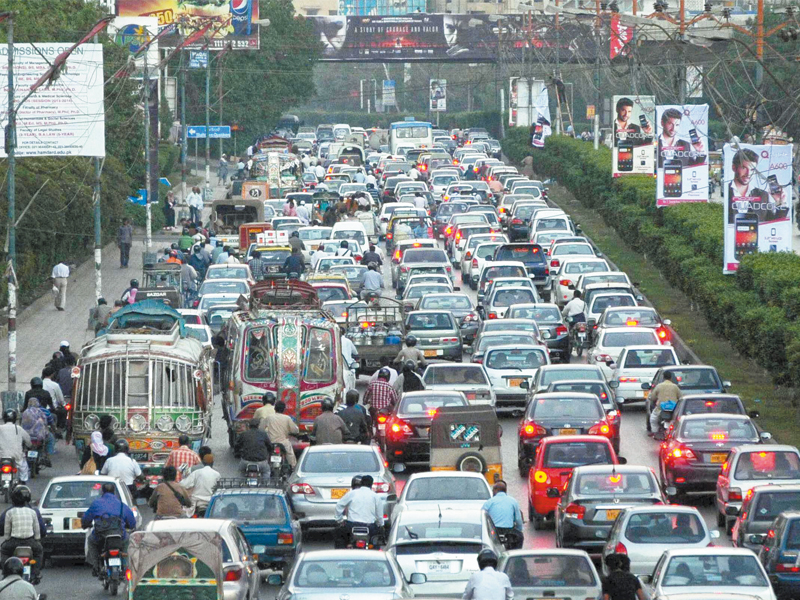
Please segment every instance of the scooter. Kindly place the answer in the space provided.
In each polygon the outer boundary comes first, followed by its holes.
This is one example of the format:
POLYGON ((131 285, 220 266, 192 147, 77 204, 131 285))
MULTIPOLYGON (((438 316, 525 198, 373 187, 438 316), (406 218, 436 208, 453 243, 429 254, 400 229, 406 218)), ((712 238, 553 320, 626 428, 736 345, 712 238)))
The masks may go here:
POLYGON ((26 453, 26 460, 28 465, 30 478, 33 478, 38 475, 40 470, 45 463, 46 452, 44 442, 34 442, 31 447, 26 453))
POLYGON ((33 558, 33 549, 29 546, 24 546, 20 545, 15 548, 13 556, 19 558, 23 565, 23 579, 28 582, 31 582, 32 578, 32 570, 33 566, 36 562, 33 558))
POLYGON ((123 574, 123 560, 125 556, 124 549, 124 544, 122 536, 118 534, 108 534, 104 540, 104 549, 101 555, 102 564, 102 568, 100 572, 100 579, 105 590, 109 590, 112 596, 117 596, 119 585, 122 580, 123 574))
POLYGON ((19 483, 18 476, 18 471, 14 459, 9 457, 2 457, 0 460, 0 491, 2 491, 6 505, 10 502, 10 495, 13 490, 19 483))

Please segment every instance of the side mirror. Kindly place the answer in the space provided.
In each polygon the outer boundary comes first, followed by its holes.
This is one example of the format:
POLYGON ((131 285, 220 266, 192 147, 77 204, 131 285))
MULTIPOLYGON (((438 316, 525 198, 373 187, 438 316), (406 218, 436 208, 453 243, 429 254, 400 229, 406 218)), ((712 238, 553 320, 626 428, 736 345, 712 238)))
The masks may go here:
POLYGON ((603 253, 599 252, 597 252, 596 256, 602 258, 604 256, 603 253))
POLYGON ((619 465, 626 465, 628 461, 627 460, 625 457, 619 456, 617 457, 619 465))
POLYGON ((609 360, 604 363, 610 368, 613 369, 615 369, 617 365, 616 365, 615 361, 611 360, 609 360))
POLYGON ((663 325, 670 326, 671 326, 671 320, 669 319, 664 319, 663 321, 663 325))
POLYGON ((710 535, 711 539, 716 539, 720 538, 721 534, 720 534, 719 530, 712 530, 711 532, 710 530, 710 535))
POLYGON ((756 410, 752 410, 748 412, 748 416, 753 419, 761 418, 760 417, 760 412, 756 410))
POLYGON ((391 494, 386 497, 385 502, 390 503, 394 502, 395 503, 396 503, 398 499, 396 494, 391 494))
POLYGON ((561 494, 560 493, 559 489, 555 487, 550 487, 549 489, 548 487, 546 494, 548 498, 559 498, 561 494))
POLYGON ((667 496, 673 497, 677 495, 677 489, 672 486, 665 488, 665 492, 667 496))
POLYGON ((647 390, 651 389, 651 383, 642 383, 641 385, 641 389, 643 390, 647 390))
POLYGON ((283 576, 280 574, 272 574, 267 577, 267 584, 273 586, 281 586, 283 583, 283 576))
POLYGON ((748 537, 748 542, 752 544, 761 545, 766 541, 767 535, 765 534, 750 534, 748 537))
POLYGON ((725 510, 725 514, 728 516, 734 516, 734 517, 739 515, 740 510, 737 506, 728 505, 725 510))
POLYGON ((726 389, 732 387, 731 381, 725 380, 722 382, 723 387, 726 389))
POLYGON ((768 432, 761 432, 759 437, 762 442, 768 441, 772 439, 773 436, 768 432))
POLYGON ((528 390, 530 386, 528 381, 522 381, 519 386, 522 389, 528 390))
POLYGON ((637 295, 636 294, 635 299, 637 302, 642 302, 644 300, 642 295, 637 295))
POLYGON ((460 292, 461 290, 461 288, 459 287, 454 287, 453 290, 455 292, 460 292))
POLYGON ((615 380, 608 382, 608 386, 612 389, 617 389, 619 386, 619 382, 615 380))
POLYGON ((426 584, 427 580, 427 576, 422 573, 413 573, 409 579, 409 583, 416 585, 426 584))

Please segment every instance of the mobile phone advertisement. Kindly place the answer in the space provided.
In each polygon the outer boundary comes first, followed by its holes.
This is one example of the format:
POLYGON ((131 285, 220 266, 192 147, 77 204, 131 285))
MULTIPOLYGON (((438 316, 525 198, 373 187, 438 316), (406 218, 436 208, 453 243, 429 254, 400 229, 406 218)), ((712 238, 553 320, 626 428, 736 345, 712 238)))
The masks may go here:
POLYGON ((709 195, 709 176, 708 105, 665 105, 657 107, 656 116, 657 145, 656 186, 657 207, 663 207, 685 202, 707 202, 709 195))
POLYGON ((792 204, 792 164, 793 148, 792 144, 774 145, 726 144, 723 149, 724 235, 724 258, 723 273, 728 274, 736 272, 742 257, 759 252, 792 252, 793 215, 792 204))
POLYGON ((655 171, 655 123, 656 109, 654 96, 627 95, 629 96, 612 96, 614 111, 612 159, 612 176, 617 177, 622 175, 643 174, 653 175, 655 171))

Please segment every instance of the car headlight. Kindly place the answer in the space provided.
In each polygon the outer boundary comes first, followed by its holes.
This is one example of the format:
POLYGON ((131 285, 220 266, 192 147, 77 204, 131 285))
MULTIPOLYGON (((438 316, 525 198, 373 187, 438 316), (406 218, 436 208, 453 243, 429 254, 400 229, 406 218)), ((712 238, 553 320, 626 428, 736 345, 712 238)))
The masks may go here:
POLYGON ((84 420, 84 427, 90 431, 94 431, 99 425, 99 421, 100 421, 98 416, 94 414, 89 414, 84 420))
POLYGON ((138 433, 143 431, 147 428, 148 424, 146 417, 140 414, 134 414, 129 420, 128 425, 130 429, 134 432, 138 433))
POLYGON ((190 417, 186 415, 180 415, 175 421, 175 426, 180 432, 184 433, 188 432, 191 428, 192 421, 190 417))
POLYGON ((174 426, 173 420, 167 415, 163 415, 157 420, 156 425, 157 429, 162 432, 168 432, 172 430, 174 426))

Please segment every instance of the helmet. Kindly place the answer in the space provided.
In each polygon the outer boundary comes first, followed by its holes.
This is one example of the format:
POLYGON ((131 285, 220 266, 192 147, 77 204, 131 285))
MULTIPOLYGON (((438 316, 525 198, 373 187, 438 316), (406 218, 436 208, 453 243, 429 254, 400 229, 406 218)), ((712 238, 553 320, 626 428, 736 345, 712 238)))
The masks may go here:
POLYGON ((170 247, 173 250, 177 250, 179 249, 179 245, 177 243, 173 242, 170 247))
POLYGON ((409 360, 405 362, 404 366, 404 370, 407 369, 413 371, 416 367, 415 361, 409 360))
POLYGON ((298 237, 299 239, 299 232, 297 231, 293 231, 290 236, 291 237, 298 237))
POLYGON ((116 494, 116 484, 111 482, 107 482, 102 485, 102 492, 105 493, 109 493, 116 494))
POLYGON ((18 414, 16 410, 12 409, 8 409, 3 412, 3 419, 4 423, 16 423, 18 418, 18 414))
POLYGON ((388 368, 384 367, 378 371, 378 377, 379 379, 383 379, 388 381, 391 377, 391 374, 388 368))
POLYGON ((43 382, 41 378, 39 377, 35 377, 31 379, 30 384, 32 388, 42 388, 43 386, 43 382))
POLYGON ((334 402, 330 398, 326 398, 322 401, 321 405, 323 413, 324 412, 332 412, 334 408, 334 402))
POLYGON ((15 487, 11 493, 11 497, 12 503, 16 506, 23 506, 31 501, 31 492, 29 488, 25 485, 19 485, 15 487))
POLYGON ((115 453, 119 454, 122 453, 129 453, 129 446, 128 442, 124 439, 119 439, 114 442, 115 453))
POLYGON ((263 403, 266 404, 274 405, 276 403, 276 399, 277 399, 274 393, 270 392, 266 392, 262 397, 263 403))
POLYGON ((14 556, 12 556, 5 561, 3 565, 3 576, 8 577, 14 575, 22 576, 24 570, 22 560, 14 556))
POLYGON ((406 345, 410 347, 414 347, 415 346, 417 342, 417 338, 416 337, 412 335, 408 335, 405 340, 406 345))
POLYGON ((138 288, 139 287, 139 283, 137 279, 131 279, 129 283, 130 283, 130 287, 134 288, 138 288))
POLYGON ((348 248, 349 245, 347 241, 346 240, 342 240, 340 243, 340 247, 343 248, 348 248))
POLYGON ((377 268, 378 266, 376 262, 373 261, 368 263, 368 269, 371 270, 377 270, 377 268))
POLYGON ((497 555, 490 549, 486 548, 481 551, 478 555, 477 560, 479 567, 481 570, 488 566, 497 567, 498 561, 497 555))

